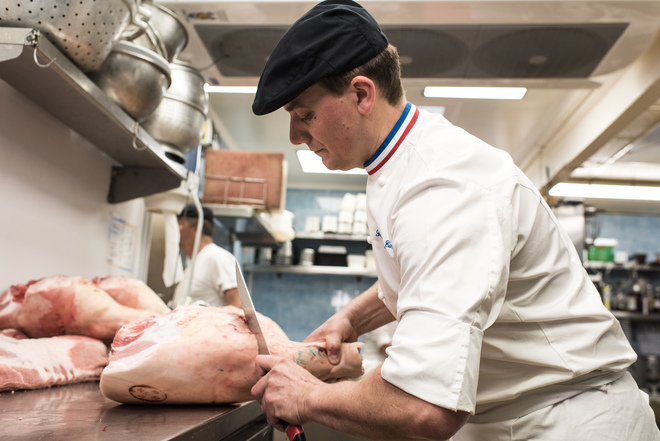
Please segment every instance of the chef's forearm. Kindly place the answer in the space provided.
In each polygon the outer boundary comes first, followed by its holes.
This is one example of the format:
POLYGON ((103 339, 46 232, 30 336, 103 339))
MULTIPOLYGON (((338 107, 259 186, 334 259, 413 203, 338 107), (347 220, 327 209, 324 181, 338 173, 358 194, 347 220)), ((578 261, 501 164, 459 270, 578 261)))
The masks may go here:
POLYGON ((386 382, 380 375, 380 367, 358 381, 348 381, 319 385, 308 394, 305 405, 307 419, 311 420, 339 431, 368 439, 389 440, 422 440, 426 439, 439 440, 449 439, 466 422, 467 414, 463 412, 454 412, 434 405, 419 399, 386 382))
POLYGON ((354 328, 360 335, 373 330, 394 320, 394 318, 383 302, 379 299, 377 290, 378 282, 377 282, 346 305, 341 312, 346 314, 354 328))

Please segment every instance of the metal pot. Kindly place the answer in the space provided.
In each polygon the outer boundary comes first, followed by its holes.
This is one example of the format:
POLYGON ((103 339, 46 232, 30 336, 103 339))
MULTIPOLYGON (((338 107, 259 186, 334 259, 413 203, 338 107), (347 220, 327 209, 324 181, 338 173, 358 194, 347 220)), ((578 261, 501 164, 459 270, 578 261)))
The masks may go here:
POLYGON ((151 136, 162 144, 166 144, 175 148, 184 153, 186 153, 199 146, 203 130, 206 117, 197 107, 185 102, 166 96, 165 96, 155 111, 140 124, 151 136))
POLYGON ((172 83, 166 92, 166 96, 183 101, 197 108, 206 115, 208 110, 208 93, 204 90, 205 80, 200 71, 188 64, 178 60, 176 60, 169 65, 172 72, 172 83))
POLYGON ((204 79, 199 71, 187 64, 180 61, 174 61, 170 66, 172 73, 172 83, 160 104, 150 117, 142 121, 142 127, 159 142, 170 145, 185 153, 197 147, 200 142, 208 108, 208 94, 204 89, 204 79))
POLYGON ((137 18, 138 4, 137 0, 78 0, 74 1, 50 0, 31 0, 23 5, 19 2, 4 2, 2 16, 0 16, 0 27, 30 27, 38 30, 83 71, 97 70, 111 51, 113 46, 130 22, 138 26, 138 34, 146 31, 146 24, 137 18))
POLYGON ((150 15, 146 32, 141 36, 133 41, 160 54, 171 63, 181 53, 188 43, 188 34, 184 25, 172 10, 149 1, 145 1, 142 5, 141 9, 146 9, 150 15))
POLYGON ((172 80, 170 67, 166 60, 154 52, 133 43, 125 41, 118 41, 114 46, 110 54, 98 70, 89 74, 90 78, 114 101, 138 122, 153 113, 160 103, 172 80))

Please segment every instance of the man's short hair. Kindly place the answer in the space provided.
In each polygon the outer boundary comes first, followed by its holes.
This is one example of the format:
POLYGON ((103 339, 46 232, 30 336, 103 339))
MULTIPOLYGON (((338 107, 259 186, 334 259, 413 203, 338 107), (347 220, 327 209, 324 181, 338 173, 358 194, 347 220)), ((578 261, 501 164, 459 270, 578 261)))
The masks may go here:
MULTIPOLYGON (((207 207, 202 207, 203 221, 202 233, 203 235, 212 237, 214 232, 214 216, 212 210, 207 207)), ((189 226, 193 228, 197 227, 198 217, 197 207, 193 204, 188 204, 177 217, 180 219, 185 219, 189 226)))
POLYGON ((401 77, 401 69, 399 55, 397 49, 390 44, 386 49, 374 58, 362 65, 345 73, 326 77, 318 82, 333 95, 340 96, 345 92, 353 78, 360 75, 370 78, 377 86, 382 96, 392 105, 398 104, 404 95, 404 90, 401 77))

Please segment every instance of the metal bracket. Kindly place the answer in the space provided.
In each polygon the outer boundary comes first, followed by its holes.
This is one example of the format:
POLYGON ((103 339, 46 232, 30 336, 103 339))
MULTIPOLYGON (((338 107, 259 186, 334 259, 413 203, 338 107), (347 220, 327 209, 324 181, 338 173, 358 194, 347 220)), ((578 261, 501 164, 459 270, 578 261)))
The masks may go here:
POLYGON ((118 203, 162 192, 176 188, 181 184, 181 179, 167 170, 158 168, 138 167, 121 167, 113 166, 109 191, 107 199, 109 203, 118 203))

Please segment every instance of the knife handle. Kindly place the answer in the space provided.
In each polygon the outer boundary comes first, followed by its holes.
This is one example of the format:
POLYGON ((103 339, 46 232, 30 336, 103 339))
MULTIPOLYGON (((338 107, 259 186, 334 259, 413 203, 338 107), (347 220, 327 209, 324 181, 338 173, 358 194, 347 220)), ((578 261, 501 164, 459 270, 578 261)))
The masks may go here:
POLYGON ((281 422, 288 437, 290 441, 306 441, 305 433, 302 426, 296 425, 292 425, 282 420, 281 422))

